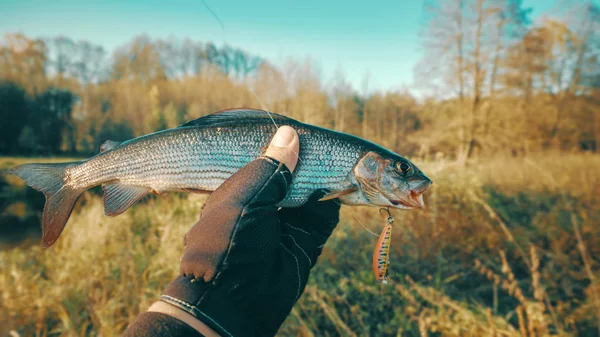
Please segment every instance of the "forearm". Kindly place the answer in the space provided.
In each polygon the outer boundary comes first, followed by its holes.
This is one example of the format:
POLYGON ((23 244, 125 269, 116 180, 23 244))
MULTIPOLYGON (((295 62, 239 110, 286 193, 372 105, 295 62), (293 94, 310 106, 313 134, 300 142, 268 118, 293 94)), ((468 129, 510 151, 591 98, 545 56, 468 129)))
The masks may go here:
POLYGON ((160 301, 153 304, 146 312, 137 317, 135 321, 129 326, 122 337, 139 337, 143 336, 154 337, 179 336, 202 337, 220 337, 216 332, 194 317, 186 312, 170 304, 160 301))

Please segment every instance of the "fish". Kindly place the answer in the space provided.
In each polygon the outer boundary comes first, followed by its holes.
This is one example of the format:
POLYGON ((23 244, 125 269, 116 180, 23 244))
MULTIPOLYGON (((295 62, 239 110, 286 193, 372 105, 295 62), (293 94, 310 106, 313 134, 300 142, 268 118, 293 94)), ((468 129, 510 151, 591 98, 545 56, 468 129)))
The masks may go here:
POLYGON ((387 222, 382 231, 375 246, 372 261, 373 272, 378 283, 388 284, 388 282, 389 254, 391 244, 392 226, 394 219, 388 209, 388 215, 387 222))
POLYGON ((9 170, 31 187, 44 193, 46 200, 42 216, 42 247, 47 248, 54 244, 64 229, 77 199, 84 191, 102 184, 105 215, 112 217, 120 215, 150 193, 159 194, 177 191, 209 194, 216 189, 235 172, 264 153, 278 127, 288 125, 296 129, 300 141, 299 158, 288 193, 277 207, 298 207, 304 204, 315 190, 324 189, 330 192, 320 200, 338 199, 344 205, 373 205, 406 209, 424 208, 423 194, 433 182, 417 166, 407 159, 379 145, 353 135, 305 123, 277 113, 247 108, 235 108, 220 111, 192 120, 178 127, 155 132, 122 142, 108 140, 102 145, 98 154, 82 161, 61 163, 36 163, 20 165, 9 170))

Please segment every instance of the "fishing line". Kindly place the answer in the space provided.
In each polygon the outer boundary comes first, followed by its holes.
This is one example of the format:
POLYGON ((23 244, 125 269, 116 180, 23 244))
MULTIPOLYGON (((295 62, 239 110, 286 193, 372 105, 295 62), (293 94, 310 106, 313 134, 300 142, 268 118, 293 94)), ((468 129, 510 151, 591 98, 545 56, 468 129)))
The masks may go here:
POLYGON ((364 226, 356 216, 352 215, 366 231, 373 235, 377 237, 379 237, 379 235, 373 232, 364 226))
POLYGON ((201 0, 201 1, 203 4, 212 14, 219 23, 223 31, 225 30, 224 26, 221 20, 220 19, 212 9, 208 6, 204 0, 201 0))
MULTIPOLYGON (((248 85, 248 88, 250 92, 257 100, 263 109, 268 115, 271 120, 277 129, 279 128, 279 127, 272 116, 271 112, 268 109, 264 103, 256 93, 252 87, 248 85)), ((205 0, 201 0, 202 4, 206 7, 219 23, 224 33, 225 30, 224 25, 216 13, 206 4, 205 0)), ((292 151, 297 157, 299 161, 303 163, 303 162, 299 155, 296 151, 292 151)))
MULTIPOLYGON (((258 101, 261 106, 262 110, 266 112, 277 129, 279 128, 279 127, 272 116, 266 105, 255 92, 253 88, 251 86, 247 86, 250 92, 258 101)), ((293 150, 292 151, 297 157, 300 162, 304 164, 303 160, 300 158, 299 153, 293 150)))
MULTIPOLYGON (((279 128, 279 127, 272 116, 270 112, 267 108, 266 105, 255 92, 253 88, 249 86, 248 88, 251 94, 256 98, 263 109, 266 112, 277 129, 279 128)), ((300 159, 298 153, 293 152, 298 156, 298 159, 300 159)))

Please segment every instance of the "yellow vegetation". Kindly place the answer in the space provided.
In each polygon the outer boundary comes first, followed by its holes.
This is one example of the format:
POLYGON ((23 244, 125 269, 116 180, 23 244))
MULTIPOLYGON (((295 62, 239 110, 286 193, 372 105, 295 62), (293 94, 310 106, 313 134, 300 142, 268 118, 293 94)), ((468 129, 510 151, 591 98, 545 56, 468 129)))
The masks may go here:
MULTIPOLYGON (((600 158, 596 155, 547 155, 525 159, 509 158, 470 164, 465 167, 437 162, 418 163, 436 182, 426 194, 427 209, 420 211, 393 211, 396 221, 391 253, 390 284, 386 286, 375 283, 369 263, 376 238, 365 229, 378 233, 385 222, 374 207, 343 207, 341 220, 311 276, 308 287, 278 335, 285 336, 573 336, 596 332, 600 310, 597 278, 600 253, 600 207, 597 195, 600 185, 600 158)), ((59 241, 50 249, 42 249, 38 241, 0 252, 1 334, 48 336, 69 336, 80 335, 117 336, 142 311, 146 310, 177 272, 184 234, 196 220, 205 197, 191 194, 176 194, 151 198, 115 218, 105 217, 99 196, 88 194, 79 204, 59 241)))

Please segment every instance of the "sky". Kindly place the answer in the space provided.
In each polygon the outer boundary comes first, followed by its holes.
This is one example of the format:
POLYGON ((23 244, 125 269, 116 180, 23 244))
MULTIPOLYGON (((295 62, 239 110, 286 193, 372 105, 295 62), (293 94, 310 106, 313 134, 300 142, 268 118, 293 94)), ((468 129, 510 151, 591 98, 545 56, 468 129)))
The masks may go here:
MULTIPOLYGON (((215 43, 219 45, 226 43, 262 57, 277 65, 281 65, 290 58, 302 61, 308 57, 317 64, 326 83, 337 69, 341 69, 352 86, 359 91, 410 90, 414 87, 414 68, 423 54, 420 45, 420 33, 422 29, 424 0, 380 0, 376 1, 332 0, 254 0, 250 1, 228 0, 198 0, 192 1, 170 0, 125 1, 121 0, 88 1, 80 0, 43 1, 35 0, 0 0, 0 34, 19 32, 35 38, 65 35, 77 40, 85 40, 102 45, 108 50, 127 43, 139 34, 146 34, 153 38, 188 37, 198 41, 215 43), (368 80, 366 88, 363 80, 368 73, 368 80)), ((553 7, 554 0, 523 0, 524 6, 533 8, 533 19, 553 7)))

